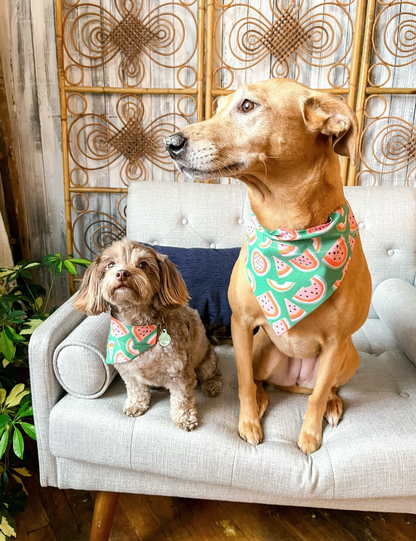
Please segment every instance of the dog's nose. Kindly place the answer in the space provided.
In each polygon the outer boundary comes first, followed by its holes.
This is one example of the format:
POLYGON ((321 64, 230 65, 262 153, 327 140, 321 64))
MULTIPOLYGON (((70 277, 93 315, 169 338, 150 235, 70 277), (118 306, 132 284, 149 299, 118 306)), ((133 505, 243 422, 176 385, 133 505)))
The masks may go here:
POLYGON ((126 280, 130 275, 130 274, 131 273, 126 270, 119 270, 116 274, 116 276, 117 280, 122 281, 126 280))
POLYGON ((164 141, 165 147, 168 152, 173 159, 177 158, 185 151, 187 144, 187 138, 181 133, 179 132, 167 137, 164 141))

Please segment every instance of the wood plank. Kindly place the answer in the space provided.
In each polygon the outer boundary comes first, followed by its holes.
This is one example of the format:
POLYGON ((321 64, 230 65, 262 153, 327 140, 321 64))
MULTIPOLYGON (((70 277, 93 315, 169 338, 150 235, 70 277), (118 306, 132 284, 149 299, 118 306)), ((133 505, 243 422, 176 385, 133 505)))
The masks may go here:
POLYGON ((189 530, 195 539, 206 541, 214 540, 227 541, 231 538, 246 540, 246 537, 239 527, 224 511, 218 502, 192 499, 175 498, 174 503, 175 507, 179 507, 179 511, 189 530))
POLYGON ((149 496, 146 499, 146 504, 151 513, 158 524, 160 529, 167 541, 196 541, 191 534, 186 525, 183 521, 174 505, 173 499, 169 497, 149 496))
POLYGON ((138 540, 143 541, 151 539, 153 541, 166 541, 166 538, 160 530, 159 526, 148 507, 146 504, 146 500, 147 496, 141 496, 129 494, 120 494, 119 499, 119 505, 132 525, 138 540))
POLYGON ((84 491, 68 490, 70 489, 64 491, 69 503, 77 523, 82 533, 84 539, 88 541, 91 527, 94 508, 94 502, 91 496, 91 492, 84 491))
POLYGON ((70 505, 63 491, 50 487, 42 490, 40 493, 41 500, 49 518, 51 526, 56 536, 59 541, 83 541, 86 539, 82 533, 81 529, 76 520, 70 505))
POLYGON ((256 539, 260 539, 266 541, 272 540, 281 541, 290 539, 290 541, 310 541, 315 540, 315 537, 308 537, 304 536, 298 527, 297 517, 294 518, 295 522, 288 521, 285 516, 290 508, 267 506, 263 506, 259 504, 253 504, 226 502, 220 502, 221 506, 240 528, 250 541, 256 539))
POLYGON ((30 539, 30 534, 38 530, 48 527, 50 524, 49 518, 43 505, 40 493, 42 490, 35 476, 29 478, 25 478, 25 485, 28 491, 29 495, 27 502, 27 507, 24 513, 17 515, 16 519, 16 523, 20 541, 20 536, 30 539))
MULTIPOLYGON (((60 541, 55 535, 50 525, 45 527, 34 531, 29 534, 29 540, 32 541, 60 541)), ((20 541, 20 537, 19 536, 19 541, 20 541)))

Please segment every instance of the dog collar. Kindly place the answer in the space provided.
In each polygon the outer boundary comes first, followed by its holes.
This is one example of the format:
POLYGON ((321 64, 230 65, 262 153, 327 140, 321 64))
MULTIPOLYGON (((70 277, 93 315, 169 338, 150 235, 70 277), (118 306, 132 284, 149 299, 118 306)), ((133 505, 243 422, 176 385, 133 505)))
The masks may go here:
POLYGON ((116 364, 129 362, 156 344, 158 325, 136 326, 123 324, 115 318, 111 317, 110 333, 109 334, 106 360, 107 364, 116 364))
POLYGON ((262 228, 254 213, 248 226, 245 244, 245 260, 248 279, 259 304, 275 332, 279 337, 326 301, 339 286, 348 269, 357 234, 357 223, 347 201, 343 206, 335 210, 330 216, 327 223, 303 230, 279 229, 272 231, 262 228))

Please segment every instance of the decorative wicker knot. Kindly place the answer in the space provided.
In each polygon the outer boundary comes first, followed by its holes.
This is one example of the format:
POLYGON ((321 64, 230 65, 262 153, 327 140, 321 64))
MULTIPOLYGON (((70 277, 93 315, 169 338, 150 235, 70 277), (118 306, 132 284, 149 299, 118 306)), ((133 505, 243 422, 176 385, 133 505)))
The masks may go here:
POLYGON ((155 142, 144 131, 140 123, 136 121, 129 121, 120 131, 109 140, 109 143, 127 159, 131 164, 136 165, 144 156, 152 156, 155 152, 155 142))
POLYGON ((287 58, 306 41, 308 40, 308 34, 294 17, 287 12, 280 16, 266 33, 260 38, 260 42, 265 46, 278 61, 282 62, 287 58))
POLYGON ((406 148, 408 156, 411 157, 416 157, 416 138, 415 136, 411 138, 404 146, 406 148))
POLYGON ((143 49, 155 38, 155 34, 136 17, 129 13, 125 18, 123 18, 111 32, 109 38, 114 45, 116 45, 129 60, 133 60, 137 58, 143 49))

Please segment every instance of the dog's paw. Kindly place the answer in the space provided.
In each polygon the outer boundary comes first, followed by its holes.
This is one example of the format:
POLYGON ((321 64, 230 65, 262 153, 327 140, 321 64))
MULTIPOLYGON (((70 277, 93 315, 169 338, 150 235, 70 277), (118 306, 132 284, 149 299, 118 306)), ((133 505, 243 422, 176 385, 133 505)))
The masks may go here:
POLYGON ((318 450, 321 446, 322 442, 322 431, 319 433, 312 433, 302 427, 299 438, 298 443, 298 448, 306 454, 311 454, 318 450))
POLYGON ((217 395, 221 392, 222 388, 223 385, 221 380, 217 379, 213 379, 202 382, 201 386, 203 391, 205 395, 209 397, 213 397, 217 395))
POLYGON ((260 420, 248 421, 240 418, 238 429, 240 437, 246 442, 251 444, 255 446, 259 444, 263 441, 263 432, 260 424, 260 420))
POLYGON ((342 415, 343 411, 343 405, 341 399, 336 395, 327 402, 326 411, 324 415, 328 422, 331 427, 333 428, 337 426, 342 415))
POLYGON ((172 411, 172 420, 174 425, 188 432, 194 430, 198 425, 198 418, 196 409, 179 409, 179 408, 172 411))
POLYGON ((140 416, 146 412, 149 408, 149 403, 145 402, 142 402, 138 401, 134 402, 129 399, 127 399, 124 406, 123 410, 125 414, 132 417, 136 417, 140 416))

